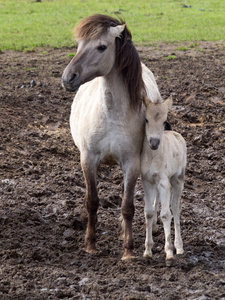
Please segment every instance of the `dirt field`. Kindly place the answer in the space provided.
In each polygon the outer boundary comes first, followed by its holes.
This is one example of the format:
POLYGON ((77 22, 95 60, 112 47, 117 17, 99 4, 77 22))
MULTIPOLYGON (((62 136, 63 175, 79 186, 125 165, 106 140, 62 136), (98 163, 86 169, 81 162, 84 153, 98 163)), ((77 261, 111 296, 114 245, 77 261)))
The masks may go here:
POLYGON ((5 52, 0 54, 0 131, 1 135, 0 154, 0 299, 128 299, 163 299, 167 300, 200 299, 225 299, 225 250, 224 245, 225 187, 225 134, 225 45, 221 43, 198 43, 197 47, 184 51, 177 50, 182 45, 161 45, 138 48, 142 60, 154 73, 161 92, 164 99, 172 93, 174 101, 174 106, 169 118, 173 128, 183 135, 188 144, 188 161, 185 186, 182 198, 182 210, 181 225, 185 254, 176 258, 169 268, 165 263, 163 226, 160 222, 160 233, 155 239, 153 259, 141 258, 144 251, 145 228, 143 210, 143 190, 138 180, 135 197, 134 240, 136 260, 128 261, 121 261, 122 251, 122 241, 117 237, 118 219, 120 214, 122 175, 118 167, 100 166, 98 187, 101 201, 98 220, 97 235, 99 253, 94 255, 86 254, 84 250, 84 228, 79 215, 85 188, 79 161, 79 153, 73 143, 68 123, 71 106, 74 94, 63 91, 60 82, 62 73, 71 58, 67 55, 75 49, 41 50, 33 53, 5 52), (176 54, 176 59, 164 59, 170 54, 176 54))

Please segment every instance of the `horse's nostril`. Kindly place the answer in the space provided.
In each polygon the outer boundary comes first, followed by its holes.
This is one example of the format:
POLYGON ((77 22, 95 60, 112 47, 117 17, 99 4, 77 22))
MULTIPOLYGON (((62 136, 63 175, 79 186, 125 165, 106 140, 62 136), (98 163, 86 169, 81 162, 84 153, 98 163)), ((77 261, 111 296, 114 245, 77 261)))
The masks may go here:
POLYGON ((77 79, 78 79, 79 75, 78 73, 74 73, 76 74, 72 74, 70 79, 69 82, 71 82, 77 79))
POLYGON ((155 150, 159 148, 158 147, 160 143, 160 139, 156 138, 150 138, 150 145, 151 149, 155 150))

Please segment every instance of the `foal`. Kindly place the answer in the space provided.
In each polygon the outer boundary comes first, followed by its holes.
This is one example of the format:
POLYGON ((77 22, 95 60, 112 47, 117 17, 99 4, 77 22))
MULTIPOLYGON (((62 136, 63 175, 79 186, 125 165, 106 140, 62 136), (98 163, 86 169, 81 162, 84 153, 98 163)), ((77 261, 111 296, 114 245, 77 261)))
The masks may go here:
POLYGON ((167 260, 173 258, 173 249, 171 241, 171 225, 172 213, 174 218, 175 234, 175 240, 174 244, 177 254, 183 254, 183 245, 180 230, 180 199, 184 184, 184 179, 186 163, 186 155, 187 151, 185 141, 179 133, 172 131, 164 131, 164 124, 167 119, 167 114, 172 105, 172 98, 167 99, 164 103, 152 103, 147 97, 144 102, 146 109, 146 124, 145 129, 146 133, 141 158, 141 168, 142 180, 145 196, 145 208, 146 230, 145 250, 144 257, 152 257, 152 248, 153 246, 152 231, 156 225, 158 200, 161 204, 161 211, 160 216, 163 223, 165 236, 165 251, 167 260), (171 212, 170 210, 171 203, 171 212))

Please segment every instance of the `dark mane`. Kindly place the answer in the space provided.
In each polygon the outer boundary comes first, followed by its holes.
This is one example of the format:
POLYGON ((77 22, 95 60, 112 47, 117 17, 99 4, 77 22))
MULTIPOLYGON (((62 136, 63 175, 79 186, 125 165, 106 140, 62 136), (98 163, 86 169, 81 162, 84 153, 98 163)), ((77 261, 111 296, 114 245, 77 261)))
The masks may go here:
MULTIPOLYGON (((140 59, 137 51, 133 44, 131 32, 129 30, 126 26, 120 37, 116 38, 116 62, 115 60, 116 67, 122 74, 125 84, 127 85, 130 98, 130 103, 133 109, 140 109, 142 101, 142 94, 145 90, 144 83, 142 77, 142 71, 140 59)), ((88 17, 82 20, 75 29, 75 35, 77 40, 82 39, 92 39, 99 38, 103 34, 107 33, 110 26, 116 26, 125 24, 125 21, 122 19, 118 19, 105 15, 97 14, 88 17)))

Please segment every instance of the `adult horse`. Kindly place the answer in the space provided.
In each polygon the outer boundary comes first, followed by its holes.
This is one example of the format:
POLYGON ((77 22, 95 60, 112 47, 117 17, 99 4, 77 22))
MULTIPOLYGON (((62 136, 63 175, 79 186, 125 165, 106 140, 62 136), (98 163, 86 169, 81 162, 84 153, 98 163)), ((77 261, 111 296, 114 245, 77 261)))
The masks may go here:
POLYGON ((141 64, 138 54, 131 40, 131 34, 124 21, 100 14, 90 16, 81 21, 75 29, 76 38, 78 46, 76 55, 65 69, 62 76, 62 84, 67 91, 75 91, 79 88, 72 105, 70 120, 70 125, 73 139, 81 154, 81 163, 86 185, 86 192, 84 201, 88 214, 88 221, 85 239, 86 252, 96 252, 96 235, 95 230, 99 201, 96 184, 97 168, 100 163, 117 164, 121 166, 124 176, 124 190, 121 209, 124 223, 124 253, 122 259, 134 258, 133 251, 132 223, 134 212, 133 200, 135 185, 140 172, 140 156, 144 134, 144 116, 142 108, 142 95, 146 93, 153 102, 159 98, 159 91, 153 75, 147 67, 141 64))

